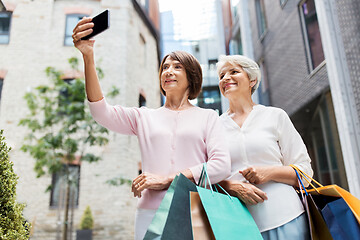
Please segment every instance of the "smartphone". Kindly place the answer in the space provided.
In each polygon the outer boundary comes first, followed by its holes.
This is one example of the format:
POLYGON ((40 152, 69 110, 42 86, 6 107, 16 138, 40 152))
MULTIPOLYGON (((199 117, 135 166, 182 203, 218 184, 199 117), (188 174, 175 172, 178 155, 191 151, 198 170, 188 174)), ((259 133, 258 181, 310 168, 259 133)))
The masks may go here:
POLYGON ((82 40, 87 40, 104 31, 109 28, 110 22, 109 15, 109 10, 105 10, 105 11, 92 18, 92 22, 94 23, 93 32, 90 34, 82 38, 82 40))

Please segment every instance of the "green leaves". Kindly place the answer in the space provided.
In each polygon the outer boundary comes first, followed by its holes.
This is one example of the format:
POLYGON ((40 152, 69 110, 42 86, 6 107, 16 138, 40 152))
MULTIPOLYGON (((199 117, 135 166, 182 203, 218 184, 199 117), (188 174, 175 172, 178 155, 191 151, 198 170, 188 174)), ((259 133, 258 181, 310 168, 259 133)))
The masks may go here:
POLYGON ((13 170, 13 164, 10 160, 8 155, 10 148, 6 146, 5 139, 3 136, 3 130, 0 130, 0 239, 12 240, 13 239, 24 240, 29 238, 29 231, 30 225, 26 223, 25 219, 22 215, 22 211, 25 205, 16 202, 16 188, 18 177, 13 170))
POLYGON ((73 58, 68 59, 69 64, 70 64, 72 69, 78 69, 78 59, 75 57, 71 57, 73 58))
POLYGON ((96 162, 101 159, 97 156, 96 156, 93 154, 88 153, 89 154, 85 154, 87 155, 83 156, 81 160, 84 161, 91 162, 89 163, 94 162, 96 162))
MULTIPOLYGON (((29 132, 25 139, 21 150, 30 154, 36 161, 34 169, 38 177, 47 173, 51 174, 55 173, 61 169, 62 164, 70 163, 77 158, 84 161, 91 162, 99 161, 100 157, 87 152, 91 146, 101 146, 108 143, 108 131, 96 123, 91 116, 86 103, 85 84, 84 79, 62 79, 63 73, 53 67, 47 67, 45 71, 46 75, 50 80, 48 85, 41 85, 37 87, 31 92, 26 93, 24 97, 30 113, 24 118, 20 120, 19 125, 29 128, 29 132)), ((78 58, 70 58, 69 61, 70 66, 73 70, 77 70, 79 63, 78 58)), ((110 95, 115 96, 119 93, 119 89, 113 87, 110 95)), ((99 78, 103 77, 103 71, 98 67, 99 78)))
POLYGON ((106 181, 106 183, 110 185, 117 186, 121 185, 126 184, 130 186, 132 185, 132 180, 130 179, 125 178, 121 176, 120 176, 113 178, 106 181))

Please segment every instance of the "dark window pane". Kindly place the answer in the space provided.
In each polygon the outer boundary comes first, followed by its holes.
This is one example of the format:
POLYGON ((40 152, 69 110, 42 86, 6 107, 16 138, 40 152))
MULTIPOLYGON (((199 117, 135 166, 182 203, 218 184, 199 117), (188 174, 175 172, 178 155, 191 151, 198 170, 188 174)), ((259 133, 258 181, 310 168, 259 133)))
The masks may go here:
POLYGON ((0 79, 0 99, 1 101, 1 96, 3 85, 3 79, 0 79))
MULTIPOLYGON (((60 205, 64 204, 66 197, 66 190, 67 184, 65 170, 66 172, 66 170, 65 166, 62 170, 54 174, 53 173, 52 181, 52 185, 50 205, 52 207, 57 207, 60 205)), ((74 207, 78 206, 79 194, 79 185, 80 173, 80 169, 79 165, 70 165, 68 166, 69 172, 69 182, 70 186, 69 199, 69 205, 70 207, 74 206, 74 207)))
POLYGON ((13 13, 9 12, 0 12, 0 44, 8 44, 9 42, 10 29, 11 15, 13 13))
POLYGON ((318 65, 324 61, 324 56, 321 39, 319 28, 314 0, 309 0, 302 4, 302 9, 304 17, 306 27, 307 39, 309 47, 311 57, 312 69, 316 68, 318 65))
POLYGON ((220 114, 222 113, 221 108, 221 97, 220 92, 218 86, 206 86, 208 87, 203 87, 202 91, 198 97, 197 99, 198 101, 198 106, 204 108, 208 108, 216 110, 220 114))

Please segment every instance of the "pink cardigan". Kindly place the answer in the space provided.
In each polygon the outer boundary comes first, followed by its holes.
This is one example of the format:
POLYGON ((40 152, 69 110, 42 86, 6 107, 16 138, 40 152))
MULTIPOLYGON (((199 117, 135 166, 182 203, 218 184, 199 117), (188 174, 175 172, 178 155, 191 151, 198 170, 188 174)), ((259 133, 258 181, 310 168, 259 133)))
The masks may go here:
MULTIPOLYGON (((228 177, 231 169, 230 158, 224 138, 224 130, 216 111, 194 107, 181 111, 173 111, 163 107, 157 109, 141 108, 131 108, 119 106, 112 106, 107 103, 105 99, 95 102, 89 102, 90 110, 93 117, 98 123, 108 129, 123 134, 138 136, 142 159, 142 165, 143 171, 161 175, 169 175, 189 168, 193 175, 197 183, 202 169, 202 163, 208 162, 207 167, 209 176, 212 183, 216 183, 228 177)), ((139 201, 138 208, 153 209, 157 209, 167 190, 158 191, 145 189, 142 193, 142 196, 139 201)))

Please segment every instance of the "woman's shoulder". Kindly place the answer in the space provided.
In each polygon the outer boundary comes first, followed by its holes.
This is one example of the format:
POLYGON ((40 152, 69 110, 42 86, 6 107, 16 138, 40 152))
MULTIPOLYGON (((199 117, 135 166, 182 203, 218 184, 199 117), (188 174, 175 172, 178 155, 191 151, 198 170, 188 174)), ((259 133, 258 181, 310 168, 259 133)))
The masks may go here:
POLYGON ((258 104, 259 105, 255 105, 257 108, 263 112, 271 114, 273 116, 280 116, 287 115, 287 113, 282 109, 278 107, 271 106, 267 106, 258 104))
POLYGON ((213 109, 202 108, 200 107, 196 107, 196 111, 201 114, 203 115, 207 115, 206 116, 214 118, 219 119, 219 115, 218 111, 217 111, 213 109))

